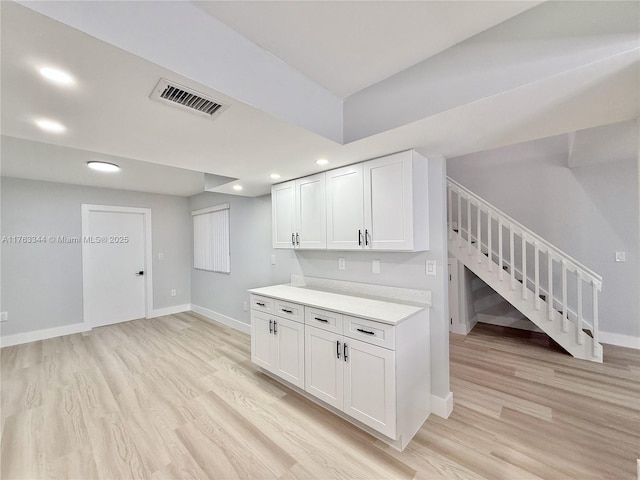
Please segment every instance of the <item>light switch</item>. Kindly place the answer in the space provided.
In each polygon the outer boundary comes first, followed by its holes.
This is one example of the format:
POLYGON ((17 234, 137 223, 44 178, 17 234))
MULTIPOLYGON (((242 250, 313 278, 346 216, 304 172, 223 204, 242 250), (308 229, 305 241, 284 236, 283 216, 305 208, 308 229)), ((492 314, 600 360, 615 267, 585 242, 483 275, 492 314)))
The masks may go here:
POLYGON ((160 260, 164 260, 164 254, 162 253, 158 253, 158 259, 160 260))
POLYGON ((380 272, 380 261, 379 259, 376 259, 372 260, 372 273, 377 274, 381 273, 380 272))
POLYGON ((273 254, 271 256, 271 265, 276 265, 276 256, 277 255, 273 254))
POLYGON ((615 261, 618 262, 626 262, 626 252, 622 251, 618 251, 616 252, 615 253, 615 261))
POLYGON ((427 259, 426 262, 426 272, 425 270, 426 275, 430 275, 435 276, 436 274, 436 260, 431 260, 427 259))
POLYGON ((346 268, 346 262, 345 258, 341 257, 339 258, 338 259, 338 266, 339 270, 345 270, 346 268))

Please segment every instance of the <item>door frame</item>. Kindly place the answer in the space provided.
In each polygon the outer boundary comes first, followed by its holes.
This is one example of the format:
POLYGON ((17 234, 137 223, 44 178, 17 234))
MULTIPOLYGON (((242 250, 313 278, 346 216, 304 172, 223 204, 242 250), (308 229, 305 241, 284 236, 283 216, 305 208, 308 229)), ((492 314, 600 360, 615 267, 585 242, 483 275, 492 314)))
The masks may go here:
MULTIPOLYGON (((117 206, 90 204, 81 204, 82 230, 82 240, 87 234, 87 230, 89 223, 89 216, 91 212, 109 212, 142 214, 144 226, 143 232, 144 236, 143 242, 144 246, 144 260, 145 304, 145 318, 152 316, 153 308, 153 278, 152 265, 153 261, 152 244, 152 233, 151 208, 117 206)), ((87 244, 83 241, 81 243, 82 247, 83 297, 83 323, 92 328, 97 325, 94 325, 93 319, 88 318, 88 306, 87 290, 85 286, 90 274, 89 268, 87 244)))

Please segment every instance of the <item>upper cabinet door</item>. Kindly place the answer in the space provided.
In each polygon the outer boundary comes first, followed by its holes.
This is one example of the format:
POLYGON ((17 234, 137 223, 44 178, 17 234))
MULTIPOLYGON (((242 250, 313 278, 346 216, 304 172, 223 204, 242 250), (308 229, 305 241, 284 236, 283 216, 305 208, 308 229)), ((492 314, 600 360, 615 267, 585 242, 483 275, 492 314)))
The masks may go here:
POLYGON ((295 213, 296 201, 295 197, 296 191, 296 180, 273 186, 271 195, 272 207, 272 230, 273 248, 294 248, 295 244, 295 213))
POLYGON ((366 236, 365 241, 365 248, 376 250, 413 250, 413 219, 412 156, 411 152, 402 152, 363 163, 364 171, 364 189, 365 223, 366 236))
POLYGON ((327 196, 326 200, 327 210, 327 248, 341 250, 362 249, 364 245, 364 217, 363 174, 363 164, 357 164, 326 172, 326 188, 327 196))
POLYGON ((296 247, 303 249, 322 249, 326 248, 326 207, 325 184, 325 172, 296 180, 296 196, 297 228, 295 232, 296 247))

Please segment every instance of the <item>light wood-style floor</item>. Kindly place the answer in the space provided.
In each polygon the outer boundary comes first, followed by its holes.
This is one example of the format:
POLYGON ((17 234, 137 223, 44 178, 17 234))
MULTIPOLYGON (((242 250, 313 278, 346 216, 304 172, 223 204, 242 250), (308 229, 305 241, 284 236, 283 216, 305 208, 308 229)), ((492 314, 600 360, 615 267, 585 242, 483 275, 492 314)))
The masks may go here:
POLYGON ((604 365, 575 360, 537 338, 524 338, 505 329, 478 325, 468 337, 451 336, 451 382, 456 408, 448 421, 432 415, 403 453, 399 453, 256 371, 250 360, 250 337, 203 320, 198 315, 189 313, 98 328, 90 332, 2 349, 2 433, 1 478, 154 479, 385 479, 589 479, 636 479, 636 458, 640 457, 640 355, 629 349, 606 347, 604 365))

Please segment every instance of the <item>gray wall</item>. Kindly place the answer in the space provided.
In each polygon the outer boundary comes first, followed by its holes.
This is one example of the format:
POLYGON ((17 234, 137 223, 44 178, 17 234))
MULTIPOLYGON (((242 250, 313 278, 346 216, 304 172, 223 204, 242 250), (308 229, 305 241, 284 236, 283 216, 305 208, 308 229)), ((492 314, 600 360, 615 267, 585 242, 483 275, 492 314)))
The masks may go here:
POLYGON ((231 274, 226 274, 193 269, 193 260, 188 261, 191 272, 191 303, 214 311, 250 325, 250 313, 243 309, 243 302, 248 302, 249 298, 247 289, 289 282, 291 273, 300 273, 294 251, 287 250, 272 250, 271 245, 271 208, 270 195, 254 198, 206 192, 189 198, 191 211, 207 207, 226 203, 230 203, 230 258, 231 274), (276 265, 271 265, 271 254, 276 254, 276 265))
MULTIPOLYGON (((3 235, 81 236, 81 204, 86 203, 151 208, 153 241, 153 305, 155 309, 190 303, 190 215, 188 198, 88 187, 3 177, 1 181, 2 210, 1 227, 3 235), (177 289, 176 297, 170 297, 170 289, 177 289), (160 252, 164 253, 164 260, 157 260, 160 252)), ((80 244, 45 244, 25 245, 4 243, 2 247, 2 270, 1 274, 2 310, 9 312, 9 322, 1 324, 3 336, 83 322, 82 295, 82 264, 80 244)))
POLYGON ((566 134, 495 150, 453 158, 447 161, 448 175, 508 214, 603 277, 603 288, 600 300, 600 329, 606 332, 640 337, 640 312, 637 297, 640 290, 638 178, 638 157, 588 164, 570 169, 567 165, 569 140, 566 134), (627 262, 615 263, 615 251, 627 251, 627 262))

